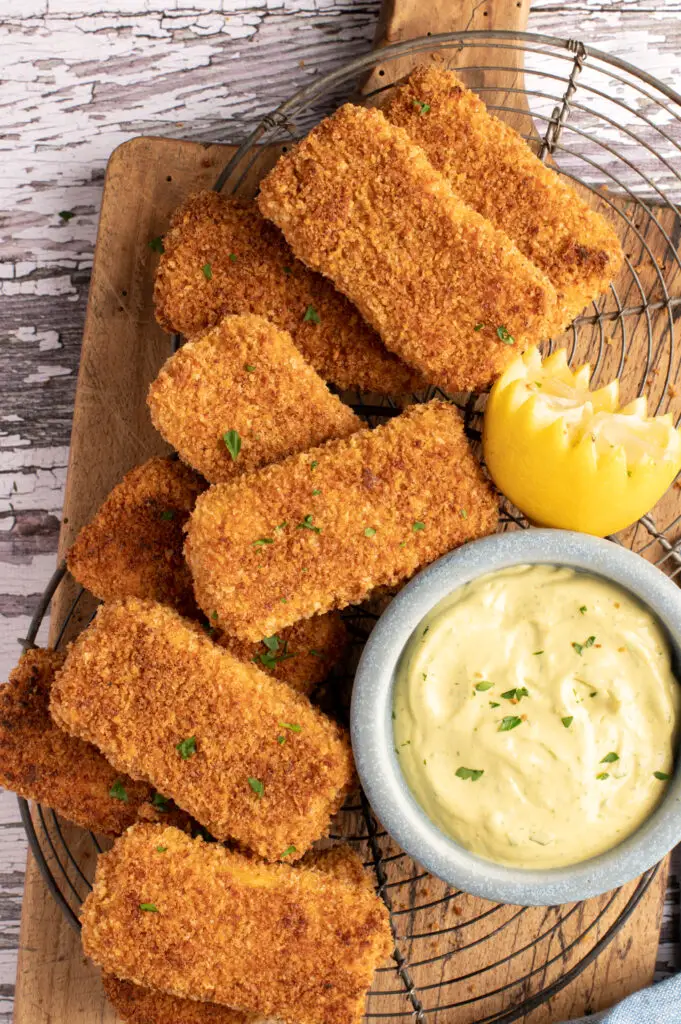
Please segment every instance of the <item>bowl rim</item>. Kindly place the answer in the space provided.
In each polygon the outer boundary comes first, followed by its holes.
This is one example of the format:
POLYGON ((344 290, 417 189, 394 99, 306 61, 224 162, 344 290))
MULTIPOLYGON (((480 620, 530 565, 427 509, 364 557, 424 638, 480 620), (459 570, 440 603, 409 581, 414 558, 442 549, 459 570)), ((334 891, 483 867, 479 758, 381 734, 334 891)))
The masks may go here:
POLYGON ((441 599, 474 578, 516 565, 540 564, 565 566, 603 577, 628 591, 659 620, 668 638, 675 673, 681 681, 681 590, 657 566, 615 542, 571 531, 530 527, 526 530, 500 533, 469 543, 445 555, 417 574, 396 596, 374 626, 356 670, 351 703, 351 739, 357 769, 363 788, 378 819, 405 852, 438 878, 466 892, 499 903, 523 905, 551 905, 583 900, 626 884, 662 859, 681 839, 681 769, 678 758, 681 730, 677 736, 677 761, 673 775, 658 806, 634 833, 606 852, 577 864, 553 869, 529 869, 506 867, 475 855, 444 834, 420 807, 404 779, 394 750, 392 720, 392 698, 396 665, 416 626, 441 599))

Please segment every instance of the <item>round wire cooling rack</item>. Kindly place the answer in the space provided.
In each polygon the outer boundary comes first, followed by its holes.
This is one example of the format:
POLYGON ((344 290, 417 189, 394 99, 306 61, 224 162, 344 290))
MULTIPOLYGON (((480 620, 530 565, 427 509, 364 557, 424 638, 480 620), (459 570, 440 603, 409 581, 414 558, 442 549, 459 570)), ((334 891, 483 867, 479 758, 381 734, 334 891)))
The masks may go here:
MULTIPOLYGON (((428 37, 376 51, 310 83, 258 123, 219 177, 215 189, 250 197, 278 155, 344 100, 380 104, 393 86, 387 84, 393 62, 432 56, 455 68, 495 114, 510 120, 539 156, 576 185, 617 226, 625 252, 625 266, 618 280, 573 323, 566 335, 547 343, 547 349, 565 345, 572 361, 590 360, 596 385, 619 375, 625 399, 646 393, 652 412, 670 411, 680 420, 674 384, 681 376, 673 329, 681 306, 681 264, 676 249, 681 233, 681 175, 675 168, 681 154, 681 97, 651 76, 581 43, 525 33, 472 32, 428 37), (377 87, 363 92, 370 74, 377 87)), ((656 878, 656 867, 628 886, 587 902, 557 907, 527 908, 491 904, 450 888, 427 873, 398 848, 373 815, 362 793, 336 817, 331 838, 353 844, 375 875, 377 889, 390 910, 395 941, 394 962, 379 969, 367 1001, 367 1020, 427 1020, 468 1024, 511 1024, 551 998, 595 960, 630 918, 656 878)), ((20 800, 22 818, 39 868, 70 923, 78 929, 78 909, 90 888, 97 857, 108 842, 60 820, 52 810, 20 800)), ((675 579, 681 571, 681 516, 674 487, 653 512, 612 540, 638 552, 675 579)), ((422 401, 438 395, 460 406, 470 439, 477 446, 485 397, 444 394, 434 387, 410 400, 422 401)), ((400 401, 355 392, 344 396, 372 425, 400 411, 400 401)), ((81 588, 60 625, 56 647, 89 621, 93 600, 81 588)), ((368 606, 344 612, 357 655, 370 630, 377 611, 368 606)), ((56 571, 33 618, 24 646, 33 646, 50 603, 66 576, 63 565, 56 571)), ((502 501, 501 530, 528 526, 514 507, 502 501)), ((335 680, 339 694, 349 693, 351 675, 335 680)))

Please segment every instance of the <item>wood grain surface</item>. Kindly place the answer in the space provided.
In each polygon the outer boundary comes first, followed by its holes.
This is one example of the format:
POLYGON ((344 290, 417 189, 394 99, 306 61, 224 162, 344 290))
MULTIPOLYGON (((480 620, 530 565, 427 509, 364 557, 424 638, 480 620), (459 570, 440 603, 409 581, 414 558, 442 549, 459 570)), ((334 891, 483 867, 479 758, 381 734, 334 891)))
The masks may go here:
MULTIPOLYGON (((220 3, 107 0, 95 8, 76 0, 6 0, 0 12, 0 50, 5 86, 2 106, 3 174, 0 178, 3 253, 0 265, 0 331, 0 373, 4 399, 0 432, 0 554, 4 569, 0 591, 0 656, 6 674, 18 655, 17 636, 24 635, 32 609, 54 565, 66 467, 76 373, 105 163, 115 145, 143 132, 203 139, 240 139, 257 118, 315 75, 332 69, 368 49, 375 34, 379 3, 301 0, 284 3, 220 3), (61 210, 76 214, 69 221, 58 217, 61 210)), ((640 3, 580 1, 532 4, 528 29, 587 41, 633 62, 673 85, 681 79, 681 3, 662 0, 640 3)), ((13 796, 0 796, 0 1024, 11 1020, 25 843, 13 796)), ((675 966, 674 938, 678 929, 678 884, 674 873, 668 899, 660 966, 663 971, 675 966)), ((476 4, 476 17, 485 19, 486 4, 476 4)))

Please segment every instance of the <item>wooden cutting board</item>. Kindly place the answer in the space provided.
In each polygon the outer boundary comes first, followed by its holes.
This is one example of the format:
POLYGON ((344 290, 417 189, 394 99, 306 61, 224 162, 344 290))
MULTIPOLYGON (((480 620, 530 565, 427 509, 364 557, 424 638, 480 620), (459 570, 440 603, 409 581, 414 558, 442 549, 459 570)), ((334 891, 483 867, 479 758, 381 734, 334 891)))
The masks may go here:
MULTIPOLYGON (((150 423, 145 404, 146 390, 169 352, 169 340, 155 324, 151 300, 153 276, 157 259, 147 242, 165 231, 171 212, 189 191, 211 186, 235 148, 140 137, 114 152, 107 172, 79 374, 60 550, 66 552, 81 525, 88 521, 112 486, 132 467, 150 456, 167 450, 150 423)), ((69 928, 41 880, 34 861, 29 856, 23 908, 14 1024, 112 1024, 117 1019, 104 999, 97 971, 84 961, 76 934, 69 928)), ((528 1024, 548 1024, 596 1010, 649 983, 653 975, 667 872, 664 864, 631 919, 599 957, 549 1003, 524 1018, 528 1024)), ((386 8, 380 37, 392 42, 432 32, 468 28, 525 29, 528 1, 507 3, 400 3, 396 0, 386 8)), ((569 929, 561 929, 553 936, 555 960, 552 977, 569 970, 575 959, 569 929)), ((589 902, 579 914, 579 922, 594 921, 591 935, 603 935, 613 920, 607 912, 597 921, 606 897, 589 902)), ((59 624, 71 599, 66 586, 60 593, 53 612, 53 625, 59 624)), ((516 947, 532 942, 534 925, 516 925, 516 947)), ((430 1019, 444 1024, 465 1019, 443 1009, 430 1019)), ((503 1007, 505 995, 486 1002, 485 1013, 503 1007)), ((443 937, 447 947, 432 942, 430 956, 445 948, 454 949, 450 936, 443 937)), ((471 998, 477 994, 476 983, 489 991, 490 979, 467 984, 471 998)), ((405 1011, 404 996, 394 1002, 395 1014, 405 1011)), ((379 80, 378 69, 367 82, 368 89, 379 80)), ((386 85, 392 71, 384 71, 379 84, 386 85)), ((264 154, 263 163, 271 162, 277 152, 264 154)), ((475 58, 484 64, 479 48, 475 58)))

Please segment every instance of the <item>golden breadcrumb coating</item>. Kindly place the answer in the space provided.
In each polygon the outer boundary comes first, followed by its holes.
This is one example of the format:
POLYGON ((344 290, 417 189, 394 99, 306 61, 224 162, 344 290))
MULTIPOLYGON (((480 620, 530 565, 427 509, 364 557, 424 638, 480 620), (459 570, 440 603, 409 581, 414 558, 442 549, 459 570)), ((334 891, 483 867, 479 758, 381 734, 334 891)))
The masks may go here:
POLYGON ((515 130, 492 115, 478 96, 466 88, 455 73, 434 65, 418 66, 405 85, 394 92, 384 112, 389 120, 407 131, 414 142, 421 146, 434 167, 444 175, 460 198, 509 235, 519 249, 547 275, 557 291, 565 323, 570 321, 592 300, 602 293, 621 269, 623 254, 617 235, 606 219, 587 205, 566 180, 541 162, 515 130))
POLYGON ((296 255, 312 268, 323 272, 355 303, 364 317, 377 329, 387 347, 424 374, 427 379, 451 392, 487 388, 520 351, 548 336, 557 323, 556 292, 547 277, 523 256, 509 238, 458 198, 448 183, 404 130, 389 123, 380 111, 347 104, 319 125, 288 154, 282 156, 260 186, 259 210, 281 228, 296 255))
POLYGON ((333 438, 346 437, 363 426, 358 417, 334 395, 296 349, 289 334, 258 316, 230 316, 195 340, 189 342, 168 359, 149 389, 148 403, 154 425, 185 461, 212 483, 229 481, 239 474, 253 470, 333 438), (224 435, 237 434, 231 442, 224 435))
POLYGON ((111 492, 90 523, 81 530, 67 556, 68 567, 73 577, 99 599, 108 600, 131 596, 151 599, 172 605, 188 615, 196 611, 190 575, 182 556, 183 526, 205 484, 191 469, 177 460, 156 457, 131 470, 111 492))
POLYGON ((297 348, 323 378, 343 389, 356 388, 387 394, 411 392, 425 386, 421 377, 392 354, 346 298, 334 289, 331 283, 296 260, 281 233, 261 216, 254 201, 203 191, 190 196, 174 214, 157 271, 154 295, 157 320, 164 329, 192 336, 217 323, 225 314, 259 314, 290 333, 297 348), (207 280, 203 267, 209 264, 211 277, 207 280))
MULTIPOLYGON (((143 987, 103 973, 102 980, 106 995, 116 1011, 127 1024, 251 1024, 263 1020, 261 1016, 214 1003, 197 1001, 160 992, 156 989, 143 987)), ((339 845, 323 851, 308 851, 300 865, 327 872, 337 879, 353 884, 367 887, 371 893, 373 888, 358 855, 347 846, 339 845)))
POLYGON ((413 575, 422 566, 460 544, 496 530, 498 505, 466 440, 458 410, 446 403, 436 401, 411 408, 386 424, 325 445, 254 473, 230 484, 215 486, 200 497, 187 525, 186 557, 193 575, 197 602, 228 633, 250 639, 271 635, 300 618, 361 601, 376 587, 394 585, 413 575), (266 538, 272 542, 258 547, 258 541, 266 538))
POLYGON ((220 840, 233 838, 267 859, 278 859, 291 845, 296 847, 289 859, 298 859, 314 840, 326 834, 332 814, 340 807, 353 778, 353 763, 348 739, 339 727, 310 704, 308 699, 264 674, 252 664, 244 664, 206 637, 202 630, 166 606, 134 599, 102 605, 93 623, 69 647, 66 662, 54 681, 50 710, 54 719, 71 733, 96 744, 112 763, 136 778, 146 778, 220 840))
POLYGON ((260 863, 214 844, 206 843, 169 827, 136 825, 98 860, 94 886, 81 911, 83 949, 86 955, 106 971, 124 979, 184 997, 210 1001, 301 1024, 359 1024, 375 968, 392 952, 392 941, 387 910, 380 899, 364 886, 336 879, 321 870, 260 863))
POLYGON ((333 612, 301 620, 282 630, 276 636, 268 637, 256 644, 223 634, 214 637, 215 641, 243 661, 255 662, 261 670, 298 691, 308 695, 322 682, 344 654, 348 644, 348 632, 339 614, 333 612))
POLYGON ((117 836, 136 821, 139 807, 152 797, 153 789, 148 783, 135 781, 113 768, 95 747, 69 735, 53 723, 48 710, 51 689, 55 673, 63 664, 65 655, 51 650, 34 649, 26 652, 10 675, 9 682, 0 687, 0 785, 24 797, 51 807, 66 819, 93 831, 117 836))

